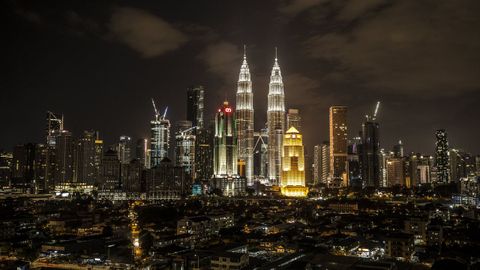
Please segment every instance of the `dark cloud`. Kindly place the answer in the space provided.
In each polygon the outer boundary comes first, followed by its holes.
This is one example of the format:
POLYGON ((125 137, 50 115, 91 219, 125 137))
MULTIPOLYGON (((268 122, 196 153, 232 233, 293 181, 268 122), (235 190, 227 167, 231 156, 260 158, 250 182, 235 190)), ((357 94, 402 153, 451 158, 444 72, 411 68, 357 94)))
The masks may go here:
POLYGON ((127 7, 119 7, 114 9, 109 26, 111 32, 115 39, 123 43, 139 53, 146 58, 158 56, 162 54, 176 49, 188 41, 188 37, 177 29, 171 24, 161 18, 143 10, 127 7))
POLYGON ((344 73, 346 77, 354 76, 362 78, 364 86, 370 90, 382 93, 394 93, 424 97, 449 96, 479 90, 480 77, 475 75, 480 73, 480 36, 477 31, 480 27, 480 18, 477 14, 480 7, 480 3, 473 1, 399 1, 367 15, 374 7, 378 7, 383 1, 347 1, 344 7, 339 10, 337 20, 349 20, 362 17, 351 29, 333 31, 312 36, 305 43, 308 54, 314 58, 325 59, 337 64, 336 72, 344 73))
POLYGON ((218 41, 220 42, 213 43, 205 47, 203 51, 197 57, 204 62, 207 68, 207 71, 219 77, 225 81, 229 81, 230 82, 235 80, 235 72, 238 72, 239 68, 241 64, 241 58, 242 54, 241 49, 237 46, 229 42, 225 41, 218 41), (238 65, 238 69, 236 68, 238 65))
POLYGON ((289 16, 293 17, 308 9, 317 5, 323 2, 326 2, 323 0, 287 0, 280 4, 278 10, 282 13, 289 16))

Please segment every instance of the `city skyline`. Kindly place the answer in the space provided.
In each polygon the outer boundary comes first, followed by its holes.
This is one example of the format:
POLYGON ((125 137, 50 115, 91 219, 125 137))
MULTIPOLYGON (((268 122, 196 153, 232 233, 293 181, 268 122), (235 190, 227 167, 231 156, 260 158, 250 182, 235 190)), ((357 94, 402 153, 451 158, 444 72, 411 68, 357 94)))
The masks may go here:
MULTIPOLYGON (((361 128, 362 116, 369 112, 377 100, 383 101, 382 113, 378 120, 382 130, 381 148, 390 149, 399 139, 405 143, 405 151, 433 154, 436 139, 431 134, 442 127, 450 133, 450 145, 475 153, 479 152, 480 142, 474 138, 479 129, 473 120, 479 117, 473 103, 480 98, 475 74, 478 51, 471 51, 466 59, 454 44, 446 43, 439 47, 427 37, 415 39, 416 31, 385 22, 385 31, 392 34, 377 42, 391 45, 390 50, 407 59, 416 55, 419 64, 427 63, 441 54, 439 67, 422 65, 412 67, 406 62, 393 61, 401 68, 396 77, 391 75, 392 65, 384 62, 384 55, 372 55, 368 36, 378 30, 374 27, 390 18, 400 20, 399 13, 414 9, 423 14, 428 12, 416 4, 396 3, 386 5, 380 1, 372 6, 359 7, 349 1, 335 5, 307 0, 308 5, 293 1, 289 3, 251 3, 277 20, 269 22, 253 13, 251 23, 232 10, 243 10, 237 3, 223 3, 218 6, 221 18, 232 17, 225 25, 218 26, 199 12, 178 13, 180 7, 169 3, 163 11, 154 9, 146 2, 127 2, 120 6, 100 5, 97 12, 68 2, 54 9, 62 15, 49 17, 53 9, 39 4, 6 3, 7 37, 12 53, 5 59, 13 68, 8 71, 6 84, 7 98, 0 101, 5 116, 19 107, 29 109, 18 113, 14 118, 4 117, 8 132, 2 134, 0 147, 6 150, 18 143, 40 141, 43 114, 48 110, 64 114, 67 129, 77 134, 89 129, 98 130, 107 143, 114 142, 121 134, 137 138, 148 137, 148 124, 138 119, 147 119, 151 117, 150 96, 159 101, 158 107, 170 106, 171 122, 185 119, 184 98, 177 95, 193 84, 205 85, 205 119, 212 118, 216 105, 226 97, 234 101, 238 65, 241 61, 243 43, 249 47, 249 61, 255 93, 254 106, 259 112, 267 107, 268 78, 275 45, 282 63, 287 108, 299 108, 303 115, 305 141, 307 152, 311 153, 314 145, 328 139, 328 106, 345 105, 349 107, 349 137, 355 136, 361 128), (165 38, 177 41, 167 48, 145 39, 145 33, 163 26, 173 34, 165 38), (335 23, 344 25, 344 33, 335 28, 321 32, 308 18, 327 16, 327 10, 337 15, 325 23, 328 29, 335 23), (121 30, 135 30, 136 23, 129 26, 122 23, 129 18, 134 18, 148 26, 131 40, 121 30), (385 71, 379 71, 377 66, 359 66, 356 56, 362 54, 373 64, 384 67, 385 71), (419 54, 418 49, 411 49, 415 41, 432 49, 432 54, 419 54), (350 35, 356 37, 355 49, 344 40, 350 35), (405 49, 398 45, 396 32, 406 45, 405 49), (330 62, 339 62, 347 69, 339 69, 330 62), (13 38, 14 33, 21 31, 22 36, 13 38), (442 76, 443 72, 449 72, 452 76, 442 76), (356 20, 357 24, 349 25, 351 20, 356 20), (436 83, 441 77, 443 84, 436 83)), ((455 37, 459 44, 479 44, 477 39, 466 39, 473 30, 459 19, 452 27, 465 30, 456 35, 447 31, 438 32, 441 40, 447 41, 455 37)), ((479 7, 473 2, 468 10, 462 9, 463 5, 451 6, 454 18, 461 18, 461 12, 475 12, 479 7)), ((450 7, 445 3, 430 3, 436 7, 430 12, 441 16, 450 7)), ((255 113, 255 121, 257 128, 266 122, 266 115, 255 113)), ((213 4, 193 5, 202 10, 210 9, 213 4)), ((440 27, 446 23, 437 16, 433 19, 440 27)), ((426 31, 434 31, 429 25, 422 24, 426 31)), ((423 22, 420 17, 412 20, 423 22)))

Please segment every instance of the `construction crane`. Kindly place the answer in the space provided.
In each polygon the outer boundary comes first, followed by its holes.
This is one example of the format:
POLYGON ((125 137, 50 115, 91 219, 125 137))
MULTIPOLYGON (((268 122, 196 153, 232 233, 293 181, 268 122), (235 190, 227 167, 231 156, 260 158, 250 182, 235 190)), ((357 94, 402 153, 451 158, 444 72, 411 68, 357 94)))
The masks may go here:
POLYGON ((365 115, 365 116, 368 122, 369 121, 375 121, 377 117, 378 112, 380 104, 380 101, 377 101, 373 116, 372 115, 371 119, 369 115, 365 115))
POLYGON ((158 121, 159 114, 157 109, 155 103, 154 99, 152 97, 152 102, 155 114, 155 119, 158 121))
POLYGON ((164 114, 163 113, 162 119, 165 119, 166 117, 166 116, 168 109, 168 105, 165 109, 164 114))
POLYGON ((193 130, 194 129, 199 128, 196 126, 192 126, 194 127, 191 127, 182 131, 179 131, 179 132, 181 135, 182 136, 186 135, 184 134, 186 133, 193 130))
POLYGON ((374 113, 372 119, 372 121, 375 121, 377 116, 380 104, 380 101, 377 101, 377 102, 374 113))

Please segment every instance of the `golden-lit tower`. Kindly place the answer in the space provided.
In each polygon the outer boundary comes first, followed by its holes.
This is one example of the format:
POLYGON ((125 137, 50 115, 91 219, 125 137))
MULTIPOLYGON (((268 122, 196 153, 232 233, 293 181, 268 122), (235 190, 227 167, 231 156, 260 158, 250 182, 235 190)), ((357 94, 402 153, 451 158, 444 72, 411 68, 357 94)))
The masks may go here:
POLYGON ((329 110, 329 127, 330 149, 330 176, 334 180, 341 179, 341 186, 348 186, 348 176, 347 147, 348 143, 347 142, 347 106, 332 106, 329 110))
POLYGON ((281 191, 283 195, 294 197, 304 197, 308 194, 308 189, 305 185, 305 174, 304 149, 302 135, 293 125, 285 134, 283 140, 282 163, 281 191))

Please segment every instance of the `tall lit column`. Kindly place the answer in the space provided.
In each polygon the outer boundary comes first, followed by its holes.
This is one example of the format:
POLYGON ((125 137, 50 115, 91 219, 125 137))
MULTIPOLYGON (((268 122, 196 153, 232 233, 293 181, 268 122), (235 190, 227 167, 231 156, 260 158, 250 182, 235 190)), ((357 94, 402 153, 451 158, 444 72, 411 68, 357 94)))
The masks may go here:
POLYGON ((333 179, 342 179, 342 186, 348 186, 347 161, 347 106, 331 106, 329 112, 329 120, 330 154, 330 174, 333 179))
POLYGON ((282 79, 281 72, 278 62, 277 56, 275 56, 275 61, 272 69, 269 86, 267 119, 268 133, 268 149, 269 171, 269 178, 272 184, 279 185, 281 178, 281 161, 283 136, 285 128, 285 116, 284 87, 282 79))
POLYGON ((305 170, 304 149, 302 135, 294 126, 291 126, 284 136, 283 142, 282 161, 282 167, 281 190, 283 195, 297 197, 306 197, 308 190, 305 185, 305 170))
POLYGON ((246 57, 245 48, 244 46, 244 56, 239 75, 239 79, 237 84, 236 103, 236 109, 238 148, 238 159, 245 161, 245 175, 248 185, 253 185, 253 159, 254 137, 254 118, 253 97, 251 77, 246 57))

